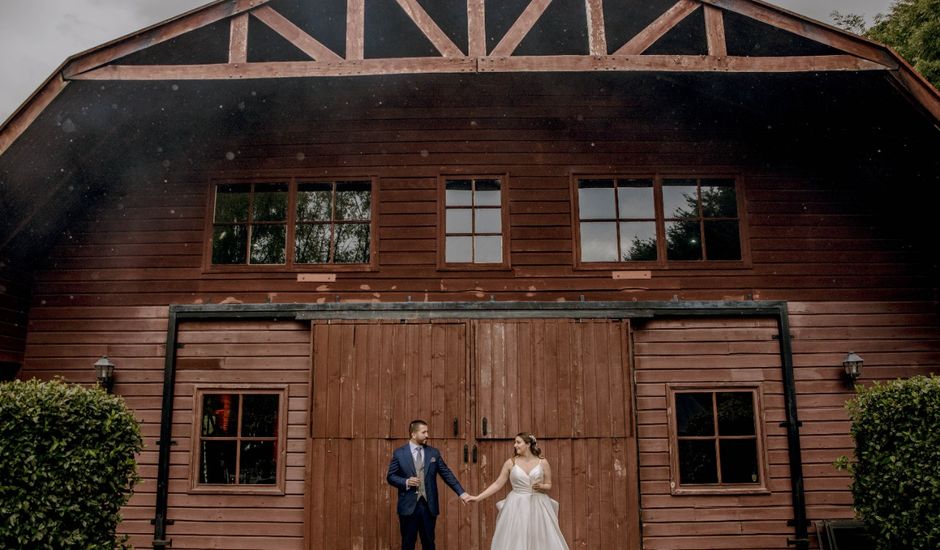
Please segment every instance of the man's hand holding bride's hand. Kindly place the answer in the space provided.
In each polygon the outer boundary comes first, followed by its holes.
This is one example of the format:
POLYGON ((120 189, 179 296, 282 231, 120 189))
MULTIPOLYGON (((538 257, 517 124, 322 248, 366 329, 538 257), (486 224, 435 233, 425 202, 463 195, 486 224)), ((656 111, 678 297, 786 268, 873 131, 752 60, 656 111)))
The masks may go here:
POLYGON ((468 504, 472 502, 476 502, 477 500, 477 496, 471 495, 468 493, 463 493, 460 497, 464 504, 468 504))

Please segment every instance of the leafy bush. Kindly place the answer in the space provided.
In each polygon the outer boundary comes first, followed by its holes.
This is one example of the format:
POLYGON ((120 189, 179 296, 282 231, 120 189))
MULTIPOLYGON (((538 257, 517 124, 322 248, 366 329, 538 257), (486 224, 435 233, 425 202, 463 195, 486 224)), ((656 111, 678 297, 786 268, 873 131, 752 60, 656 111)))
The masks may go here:
POLYGON ((852 421, 852 434, 856 443, 855 462, 848 467, 854 477, 852 487, 857 512, 882 550, 935 550, 940 547, 940 379, 932 376, 874 384, 867 388, 859 388, 857 396, 847 404, 852 421))
POLYGON ((108 549, 126 546, 115 535, 120 509, 128 500, 137 477, 135 455, 142 447, 139 426, 122 400, 99 389, 89 389, 59 381, 43 382, 34 380, 0 383, 0 548, 61 549, 67 548, 108 549))

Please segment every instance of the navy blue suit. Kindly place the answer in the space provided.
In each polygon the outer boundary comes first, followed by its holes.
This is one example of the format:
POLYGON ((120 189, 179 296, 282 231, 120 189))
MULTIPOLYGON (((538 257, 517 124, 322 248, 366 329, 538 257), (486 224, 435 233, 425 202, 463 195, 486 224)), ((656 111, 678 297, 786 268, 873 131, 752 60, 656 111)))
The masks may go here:
POLYGON ((400 520, 403 550, 413 550, 419 534, 423 550, 434 550, 434 529, 439 510, 437 479, 438 474, 458 496, 465 492, 456 477, 444 461, 437 449, 424 445, 425 499, 419 500, 416 487, 407 487, 407 478, 417 476, 413 457, 409 443, 394 450, 388 469, 387 482, 398 489, 397 511, 400 520))

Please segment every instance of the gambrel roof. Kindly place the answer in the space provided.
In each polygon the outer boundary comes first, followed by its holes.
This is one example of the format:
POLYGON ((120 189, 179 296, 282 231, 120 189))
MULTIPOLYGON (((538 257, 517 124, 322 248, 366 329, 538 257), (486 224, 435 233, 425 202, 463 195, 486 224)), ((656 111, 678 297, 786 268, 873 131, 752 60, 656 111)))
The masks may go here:
MULTIPOLYGON (((647 94, 649 102, 710 100, 761 119, 764 127, 778 127, 800 116, 853 135, 860 128, 881 140, 872 150, 887 144, 908 155, 927 138, 933 144, 940 115, 940 94, 890 48, 756 0, 221 0, 70 58, 0 127, 0 208, 8 214, 0 222, 0 252, 18 239, 43 216, 46 224, 69 207, 57 198, 56 189, 90 189, 133 167, 132 157, 143 154, 142 133, 162 141, 159 148, 192 146, 207 138, 237 140, 243 129, 236 124, 275 124, 278 117, 307 115, 299 103, 314 89, 340 109, 350 89, 366 98, 375 82, 400 83, 402 78, 423 78, 452 95, 472 75, 500 76, 505 85, 539 81, 538 73, 566 74, 565 81, 591 85, 607 77, 620 97, 647 94), (272 97, 263 116, 236 122, 205 110, 214 94, 256 94, 262 89, 272 97), (680 94, 657 96, 664 81, 683 88, 680 94), (199 122, 199 131, 186 135, 177 128, 199 122)), ((50 227, 37 233, 51 236, 57 230, 50 227)), ((389 85, 388 98, 402 91, 389 85)))
POLYGON ((0 155, 70 82, 86 80, 194 80, 477 72, 601 71, 757 73, 880 71, 887 74, 940 122, 940 94, 892 49, 757 0, 329 0, 221 0, 71 58, 0 128, 0 155), (167 44, 175 42, 177 51, 160 50, 167 44))

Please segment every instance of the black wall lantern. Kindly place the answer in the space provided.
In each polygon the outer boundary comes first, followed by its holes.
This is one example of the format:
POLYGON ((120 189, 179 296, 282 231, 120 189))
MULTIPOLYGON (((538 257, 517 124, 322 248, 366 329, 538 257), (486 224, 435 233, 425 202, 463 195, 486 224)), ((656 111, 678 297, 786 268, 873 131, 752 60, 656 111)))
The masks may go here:
POLYGON ((842 364, 844 369, 844 375, 846 382, 853 387, 857 380, 861 375, 864 361, 859 355, 853 352, 849 352, 843 360, 842 364))
POLYGON ((115 364, 106 356, 102 356, 94 365, 98 385, 105 389, 108 394, 112 393, 114 382, 114 374, 115 364))

